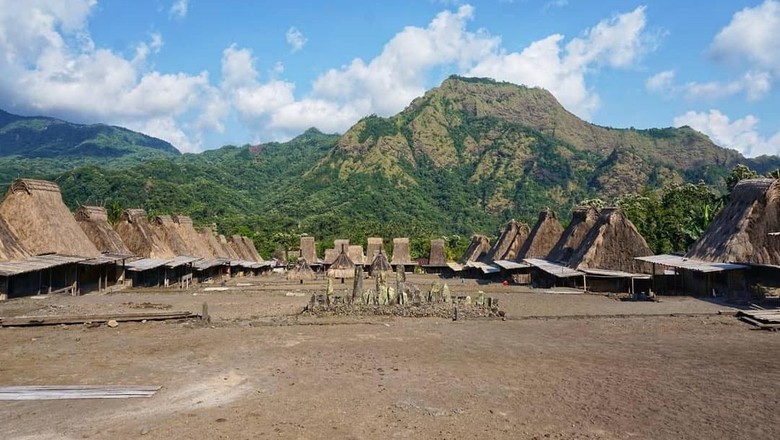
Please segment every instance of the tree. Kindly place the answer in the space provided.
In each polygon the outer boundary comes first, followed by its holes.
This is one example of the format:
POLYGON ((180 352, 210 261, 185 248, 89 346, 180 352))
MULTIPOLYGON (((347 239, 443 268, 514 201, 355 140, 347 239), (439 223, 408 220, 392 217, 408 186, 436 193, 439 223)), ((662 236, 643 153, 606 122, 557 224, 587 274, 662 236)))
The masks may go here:
POLYGON ((730 173, 726 179, 727 189, 728 195, 732 192, 737 183, 742 180, 748 179, 752 179, 760 177, 759 174, 754 171, 747 166, 742 164, 738 164, 730 173))

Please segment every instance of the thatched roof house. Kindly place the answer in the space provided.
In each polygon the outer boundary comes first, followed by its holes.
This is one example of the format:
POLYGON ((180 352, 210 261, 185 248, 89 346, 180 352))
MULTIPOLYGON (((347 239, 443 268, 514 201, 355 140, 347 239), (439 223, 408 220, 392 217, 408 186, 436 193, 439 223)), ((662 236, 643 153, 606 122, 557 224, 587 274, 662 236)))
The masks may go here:
POLYGON ((166 215, 155 216, 153 223, 152 222, 153 227, 163 239, 176 256, 195 256, 193 251, 188 247, 184 239, 179 234, 178 229, 171 216, 166 215))
POLYGON ((464 264, 482 259, 490 249, 490 244, 487 237, 476 233, 472 238, 472 240, 469 246, 459 261, 460 264, 464 264))
POLYGON ((15 233, 6 222, 4 219, 0 218, 0 261, 17 260, 25 259, 31 256, 28 250, 20 243, 18 238, 15 233))
POLYGON ((119 235, 111 226, 108 222, 108 216, 105 208, 96 206, 89 206, 81 205, 74 214, 74 216, 78 224, 90 240, 101 253, 108 253, 124 255, 130 255, 131 253, 119 235))
POLYGON ((173 218, 178 234, 181 238, 193 257, 194 256, 206 259, 212 259, 216 257, 210 246, 204 238, 195 230, 191 217, 179 214, 173 218))
POLYGON ((240 259, 247 261, 253 261, 253 257, 248 249, 245 245, 245 243, 240 235, 232 235, 228 240, 229 246, 233 249, 240 259))
POLYGON ((228 241, 224 235, 220 234, 217 238, 218 241, 223 248, 224 252, 228 254, 228 258, 237 260, 242 258, 236 251, 234 247, 228 241))
POLYGON ((79 226, 62 199, 58 185, 52 182, 28 179, 18 179, 13 182, 9 188, 7 196, 0 206, 0 214, 15 233, 20 243, 31 253, 36 255, 54 253, 84 257, 95 257, 101 254, 79 226))
POLYGON ((437 267, 441 267, 446 266, 447 260, 445 249, 445 241, 442 239, 431 239, 431 248, 429 257, 428 266, 437 267))
POLYGON ((780 231, 780 180, 770 179, 747 179, 739 182, 734 188, 727 204, 686 254, 688 258, 712 262, 729 262, 780 265, 780 243, 777 237, 768 234, 780 231))
POLYGON ((368 237, 367 242, 366 256, 372 261, 380 252, 386 253, 386 250, 384 248, 383 237, 368 237))
POLYGON ((485 258, 487 261, 508 260, 514 260, 518 252, 526 240, 529 234, 529 229, 527 225, 519 223, 512 219, 508 223, 495 243, 488 252, 485 258))
POLYGON ((204 227, 199 230, 199 235, 203 241, 208 247, 214 258, 223 259, 229 259, 230 257, 222 244, 221 244, 211 228, 204 227))
POLYGON ((335 260, 330 266, 327 271, 327 276, 333 278, 339 278, 343 279, 350 278, 354 278, 355 265, 349 258, 345 251, 341 251, 335 260))
POLYGON ((563 232, 563 228, 554 211, 550 210, 545 210, 540 212, 537 222, 531 230, 527 238, 517 253, 516 260, 521 261, 527 258, 544 258, 557 243, 563 232))
POLYGON ((302 236, 300 239, 301 258, 303 258, 310 264, 314 264, 317 260, 316 251, 316 247, 315 238, 311 236, 302 236))
POLYGON ((348 248, 348 255, 351 261, 352 260, 354 264, 359 265, 364 265, 366 261, 366 257, 363 254, 363 250, 362 245, 350 245, 348 248))
POLYGON ((174 252, 168 245, 165 239, 157 229, 152 227, 148 220, 146 211, 142 209, 126 209, 122 215, 121 221, 117 224, 115 228, 121 239, 132 253, 141 257, 155 259, 172 259, 176 256, 174 252))
POLYGON ((295 265, 287 274, 287 280, 298 280, 302 281, 307 280, 316 280, 316 275, 310 266, 305 258, 301 257, 297 261, 295 265))
POLYGON ((241 236, 241 240, 242 240, 244 244, 244 248, 246 249, 248 253, 251 257, 251 261, 260 262, 264 262, 264 259, 262 258, 257 250, 253 240, 246 236, 241 236))
POLYGON ((371 264, 369 271, 371 276, 375 276, 381 272, 388 273, 392 273, 393 269, 385 254, 383 250, 380 250, 378 254, 374 258, 371 264))
POLYGON ((634 258, 639 257, 653 255, 652 251, 636 228, 619 208, 604 208, 601 213, 597 222, 591 229, 583 240, 579 248, 573 253, 568 265, 574 269, 601 269, 619 271, 631 273, 650 273, 652 269, 650 263, 640 262, 634 258))
POLYGON ((585 237, 598 220, 599 216, 598 212, 594 207, 588 206, 579 206, 574 209, 572 213, 572 219, 569 225, 564 231, 555 245, 549 253, 546 259, 553 262, 567 263, 573 254, 580 245, 585 237))
POLYGON ((402 238, 393 238, 393 251, 391 265, 411 265, 416 263, 411 259, 410 246, 410 240, 407 236, 402 238))

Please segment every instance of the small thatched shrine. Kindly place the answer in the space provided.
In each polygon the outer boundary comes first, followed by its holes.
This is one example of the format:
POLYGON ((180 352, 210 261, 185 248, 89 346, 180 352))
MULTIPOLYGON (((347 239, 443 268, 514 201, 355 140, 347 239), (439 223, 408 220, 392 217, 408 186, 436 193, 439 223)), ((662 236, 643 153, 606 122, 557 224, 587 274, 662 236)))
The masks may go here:
POLYGON ((350 259, 346 251, 342 250, 334 261, 327 270, 327 276, 331 278, 342 279, 349 279, 354 278, 355 264, 350 259))
POLYGON ((177 226, 170 215, 161 215, 155 217, 153 223, 153 228, 155 228, 160 236, 164 239, 169 248, 173 251, 176 256, 195 256, 193 251, 189 248, 179 233, 177 226))
POLYGON ((107 253, 123 255, 130 255, 131 253, 119 235, 111 226, 108 222, 108 216, 105 208, 96 206, 86 206, 82 205, 77 210, 74 216, 78 224, 90 240, 101 253, 107 253))
POLYGON ((169 247, 164 237, 158 229, 152 227, 148 220, 146 211, 142 209, 126 209, 122 215, 121 221, 117 224, 115 228, 121 239, 132 253, 143 258, 160 259, 172 259, 176 256, 174 251, 169 247))
POLYGON ((510 260, 514 260, 517 254, 529 235, 529 229, 527 225, 519 223, 512 219, 508 223, 504 229, 496 242, 488 252, 485 258, 487 261, 510 260))
POLYGON ((28 179, 17 179, 10 186, 6 197, 0 206, 0 215, 15 233, 20 244, 34 255, 53 253, 86 257, 97 257, 100 253, 80 227, 63 201, 58 185, 52 182, 28 179))
POLYGON ((554 211, 550 210, 545 210, 540 212, 537 222, 529 234, 527 238, 517 253, 516 261, 521 261, 527 258, 543 258, 547 256, 550 251, 559 240, 563 232, 563 228, 554 211))
POLYGON ((572 219, 569 225, 564 231, 555 245, 549 253, 546 260, 566 264, 585 238, 588 233, 598 220, 599 216, 598 212, 594 207, 588 206, 579 206, 574 209, 572 213, 572 219))
POLYGON ((354 264, 359 265, 365 265, 367 260, 363 253, 363 249, 362 245, 350 245, 348 248, 348 253, 349 257, 353 262, 354 264))
POLYGON ((214 259, 216 256, 207 242, 196 230, 193 225, 192 219, 188 216, 179 214, 173 217, 174 222, 179 236, 183 241, 192 256, 194 256, 206 259, 214 259))
POLYGON ((469 246, 459 261, 459 263, 463 265, 475 261, 481 260, 487 253, 490 249, 490 244, 489 240, 485 235, 475 234, 472 238, 472 240, 469 246))
POLYGON ((305 259, 309 265, 314 264, 317 262, 315 237, 311 236, 303 236, 300 238, 300 242, 301 258, 305 259))
POLYGON ((583 240, 579 248, 573 253, 568 266, 576 270, 594 269, 600 269, 633 273, 650 273, 652 269, 650 264, 636 260, 634 258, 653 255, 653 253, 640 233, 620 209, 612 207, 603 209, 596 224, 590 230, 583 240))
POLYGON ((367 245, 366 256, 372 261, 380 252, 386 253, 382 237, 368 237, 367 241, 367 245))
POLYGON ((772 179, 748 179, 739 182, 734 188, 727 204, 686 254, 687 258, 710 262, 720 262, 749 263, 780 266, 780 241, 777 236, 768 234, 780 231, 780 180, 772 179))
POLYGON ((385 251, 380 250, 378 254, 374 258, 370 266, 369 272, 371 276, 378 276, 379 273, 383 273, 388 274, 393 272, 393 269, 384 252, 385 251))
POLYGON ((287 279, 292 281, 297 280, 301 282, 301 285, 305 281, 310 281, 316 279, 316 275, 310 266, 305 258, 301 257, 297 261, 295 265, 287 274, 287 279))

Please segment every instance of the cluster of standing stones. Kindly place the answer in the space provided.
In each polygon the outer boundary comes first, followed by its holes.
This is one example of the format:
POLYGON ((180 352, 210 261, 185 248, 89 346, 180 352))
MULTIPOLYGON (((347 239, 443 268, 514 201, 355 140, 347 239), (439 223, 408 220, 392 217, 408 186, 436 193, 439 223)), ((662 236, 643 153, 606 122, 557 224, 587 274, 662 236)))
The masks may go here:
MULTIPOLYGON (((360 265, 355 268, 355 276, 351 292, 345 292, 341 294, 334 292, 333 278, 328 278, 326 292, 322 294, 312 294, 307 311, 325 311, 337 309, 342 312, 352 310, 356 313, 362 313, 366 311, 366 306, 381 306, 405 308, 431 307, 446 310, 448 315, 453 307, 452 313, 457 317, 457 306, 472 309, 482 309, 483 313, 475 314, 481 316, 502 316, 498 309, 498 299, 486 296, 481 290, 476 297, 454 295, 447 284, 435 279, 427 291, 423 291, 417 286, 413 284, 407 284, 406 275, 403 270, 396 271, 395 288, 389 284, 388 277, 394 272, 379 272, 374 275, 375 287, 363 289, 363 269, 360 265)), ((441 310, 432 310, 430 315, 441 315, 441 310)))

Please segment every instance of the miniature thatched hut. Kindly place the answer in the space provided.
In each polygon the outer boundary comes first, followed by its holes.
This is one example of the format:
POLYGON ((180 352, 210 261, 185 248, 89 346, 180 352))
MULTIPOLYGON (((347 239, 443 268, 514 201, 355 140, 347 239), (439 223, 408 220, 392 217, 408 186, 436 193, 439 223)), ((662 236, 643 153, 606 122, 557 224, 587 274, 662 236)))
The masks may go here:
POLYGON ((393 272, 392 266, 386 257, 384 251, 380 249, 377 254, 374 258, 371 264, 369 271, 370 275, 374 277, 381 273, 389 274, 393 272))
POLYGON ((173 218, 179 236, 183 241, 192 256, 194 256, 206 259, 214 259, 216 256, 207 242, 195 229, 191 217, 179 214, 173 218))
POLYGON ((58 185, 52 182, 28 179, 18 179, 13 182, 9 188, 7 196, 0 206, 0 215, 15 233, 20 243, 31 253, 36 255, 52 253, 85 257, 95 257, 101 254, 79 226, 71 213, 63 202, 58 185))
POLYGON ((526 240, 529 234, 529 229, 527 225, 519 223, 512 219, 508 223, 504 229, 496 242, 486 255, 485 260, 489 261, 508 260, 514 260, 518 252, 526 240))
POLYGON ((131 253, 119 235, 111 226, 108 222, 108 216, 105 208, 96 206, 86 206, 82 205, 77 210, 74 216, 78 224, 90 240, 101 253, 107 253, 123 255, 130 255, 131 253))
POLYGON ((563 228, 554 211, 550 210, 545 210, 540 212, 537 222, 529 234, 527 238, 517 253, 516 260, 521 261, 527 258, 545 258, 557 242, 563 232, 563 228))
POLYGON ((301 257, 297 261, 295 265, 287 274, 287 279, 292 281, 295 280, 299 280, 302 285, 305 280, 316 280, 316 275, 308 263, 305 258, 301 257))
POLYGON ((317 263, 316 249, 315 238, 311 236, 302 236, 300 239, 300 243, 301 257, 305 259, 309 265, 317 263))
POLYGON ((335 260, 330 266, 327 271, 327 276, 331 278, 342 279, 342 280, 347 279, 354 278, 355 264, 350 259, 346 251, 341 251, 335 260))
POLYGON ((572 213, 572 220, 546 258, 549 261, 566 264, 576 250, 580 245, 585 237, 598 220, 599 216, 598 212, 594 207, 588 206, 579 206, 574 209, 572 213))
POLYGON ((469 262, 481 260, 487 253, 490 249, 490 244, 487 237, 476 233, 472 238, 472 240, 469 246, 459 261, 460 264, 466 264, 469 262))
POLYGON ((123 212, 121 220, 116 226, 116 231, 131 253, 146 258, 166 260, 164 259, 172 259, 176 256, 174 251, 168 245, 165 239, 157 229, 152 227, 148 220, 146 211, 142 209, 128 209, 123 212))
POLYGON ((599 269, 632 273, 650 273, 652 269, 650 264, 636 260, 634 258, 653 255, 653 253, 640 233, 619 208, 604 208, 601 213, 597 222, 591 229, 583 240, 579 248, 573 253, 568 266, 576 270, 599 269))
POLYGON ((381 237, 368 237, 367 241, 367 245, 366 256, 372 261, 380 252, 386 253, 386 250, 384 249, 383 238, 381 237))
POLYGON ((734 188, 727 204, 691 248, 685 257, 710 262, 723 262, 746 263, 780 266, 780 241, 769 233, 780 231, 780 180, 770 179, 747 179, 739 182, 734 188))

